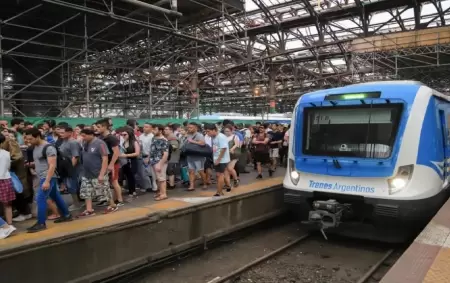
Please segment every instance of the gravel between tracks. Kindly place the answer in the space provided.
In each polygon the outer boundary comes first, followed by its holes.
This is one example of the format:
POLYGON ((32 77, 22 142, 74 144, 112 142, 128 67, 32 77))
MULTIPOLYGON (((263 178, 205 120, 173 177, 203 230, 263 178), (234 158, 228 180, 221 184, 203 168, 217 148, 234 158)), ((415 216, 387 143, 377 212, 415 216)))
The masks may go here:
POLYGON ((292 283, 297 282, 332 283, 352 283, 357 281, 375 263, 382 257, 386 249, 358 241, 353 242, 349 239, 343 240, 338 240, 331 238, 328 242, 317 237, 299 244, 276 257, 272 258, 241 275, 239 279, 233 282, 240 283, 248 282, 269 283, 292 283))
MULTIPOLYGON (((373 243, 361 241, 335 238, 331 237, 328 242, 320 237, 314 236, 276 256, 252 268, 232 282, 247 283, 251 282, 258 283, 298 283, 302 282, 327 283, 346 283, 354 282, 360 277, 375 263, 383 256, 386 248, 373 243)), ((143 274, 137 279, 126 282, 149 283, 205 283, 217 277, 226 275, 246 264, 288 243, 305 233, 299 229, 297 224, 293 223, 269 229, 256 231, 248 236, 207 251, 199 255, 187 258, 147 274, 143 274)))

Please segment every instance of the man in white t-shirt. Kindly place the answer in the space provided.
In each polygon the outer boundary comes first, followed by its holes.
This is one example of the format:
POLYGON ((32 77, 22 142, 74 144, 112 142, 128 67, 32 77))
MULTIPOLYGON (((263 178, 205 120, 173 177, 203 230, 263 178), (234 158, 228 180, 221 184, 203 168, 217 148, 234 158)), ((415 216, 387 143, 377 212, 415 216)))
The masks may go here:
POLYGON ((224 173, 230 160, 230 155, 229 150, 228 141, 227 137, 223 134, 219 132, 214 124, 210 124, 205 126, 208 136, 212 137, 213 152, 213 156, 214 168, 216 172, 217 182, 217 191, 214 196, 218 197, 223 195, 223 187, 225 182, 224 173))

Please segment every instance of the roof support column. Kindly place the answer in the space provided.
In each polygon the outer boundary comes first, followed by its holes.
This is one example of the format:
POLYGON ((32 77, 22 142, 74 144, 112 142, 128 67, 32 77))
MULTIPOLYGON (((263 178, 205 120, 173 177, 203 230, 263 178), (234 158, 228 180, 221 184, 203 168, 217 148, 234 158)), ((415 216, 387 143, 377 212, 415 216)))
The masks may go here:
POLYGON ((190 91, 191 99, 194 99, 195 103, 195 108, 194 113, 197 117, 197 119, 200 115, 200 95, 198 87, 198 59, 196 59, 192 61, 192 65, 194 72, 194 73, 191 78, 190 87, 190 91), (193 96, 195 92, 196 96, 193 96))
MULTIPOLYGON (((91 114, 90 111, 90 87, 89 76, 89 72, 86 72, 85 84, 86 84, 85 88, 86 94, 85 93, 86 107, 87 116, 89 119, 91 114)), ((87 53, 88 47, 88 42, 87 23, 87 16, 85 12, 84 17, 84 42, 85 62, 86 66, 88 63, 88 51, 87 53)), ((86 1, 84 2, 85 6, 86 6, 86 1)))

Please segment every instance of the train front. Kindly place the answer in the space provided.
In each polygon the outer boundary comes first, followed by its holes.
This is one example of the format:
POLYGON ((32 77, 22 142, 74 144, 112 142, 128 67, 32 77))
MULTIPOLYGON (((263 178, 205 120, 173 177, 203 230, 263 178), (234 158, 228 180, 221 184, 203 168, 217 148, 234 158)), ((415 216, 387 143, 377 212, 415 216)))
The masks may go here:
POLYGON ((415 101, 420 85, 373 85, 358 85, 336 89, 322 91, 302 96, 297 104, 292 124, 288 169, 284 180, 285 200, 295 212, 299 214, 304 223, 321 230, 325 234, 331 232, 362 238, 381 239, 387 241, 402 241, 411 234, 411 229, 419 229, 421 217, 427 217, 432 211, 423 212, 419 207, 424 206, 423 197, 427 198, 424 193, 409 196, 407 189, 411 184, 416 164, 417 150, 414 146, 420 138, 422 120, 409 119, 411 112, 425 112, 413 114, 423 118, 431 95, 425 95, 415 101), (404 139, 405 130, 409 140, 404 139), (425 105, 414 105, 419 102, 425 105))

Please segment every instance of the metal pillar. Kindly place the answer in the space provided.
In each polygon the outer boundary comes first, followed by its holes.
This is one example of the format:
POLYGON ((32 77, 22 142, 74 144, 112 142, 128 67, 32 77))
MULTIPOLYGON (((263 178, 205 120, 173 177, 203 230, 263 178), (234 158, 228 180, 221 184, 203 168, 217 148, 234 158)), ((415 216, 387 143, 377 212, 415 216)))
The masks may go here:
POLYGON ((149 118, 152 119, 153 109, 153 105, 152 96, 153 98, 152 91, 152 85, 150 80, 149 83, 149 102, 148 100, 149 106, 149 118))
MULTIPOLYGON (((85 12, 84 17, 84 42, 85 60, 85 64, 88 64, 88 42, 87 23, 87 16, 85 12)), ((90 115, 90 90, 89 92, 90 87, 89 76, 89 72, 86 72, 86 106, 87 116, 89 119, 90 115)), ((86 6, 86 1, 84 2, 85 6, 86 6)))

